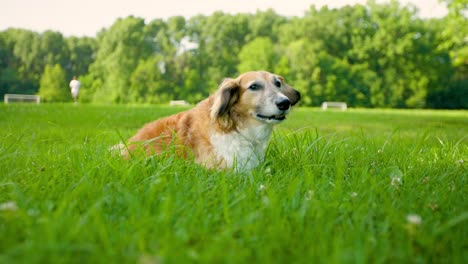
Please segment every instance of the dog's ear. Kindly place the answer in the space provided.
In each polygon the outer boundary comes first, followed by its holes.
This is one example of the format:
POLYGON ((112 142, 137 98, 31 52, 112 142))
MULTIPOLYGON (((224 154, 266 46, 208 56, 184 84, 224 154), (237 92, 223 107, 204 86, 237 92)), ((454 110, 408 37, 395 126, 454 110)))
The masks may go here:
POLYGON ((239 95, 239 86, 237 82, 233 79, 227 78, 221 84, 215 94, 213 105, 211 111, 211 118, 214 119, 219 118, 223 116, 228 114, 231 107, 237 102, 239 95))
POLYGON ((222 82, 214 96, 214 99, 210 114, 211 119, 220 123, 223 127, 227 128, 233 125, 232 120, 230 116, 230 111, 233 105, 238 101, 239 97, 240 88, 238 83, 235 79, 227 78, 222 82))

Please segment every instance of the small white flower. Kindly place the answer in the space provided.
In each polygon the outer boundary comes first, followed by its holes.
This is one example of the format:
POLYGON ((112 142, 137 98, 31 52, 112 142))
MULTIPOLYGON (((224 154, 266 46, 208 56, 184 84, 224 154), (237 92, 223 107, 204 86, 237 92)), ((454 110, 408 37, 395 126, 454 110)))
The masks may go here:
POLYGON ((401 178, 399 177, 392 177, 391 181, 391 185, 393 186, 397 186, 401 185, 401 178))
POLYGON ((461 165, 465 162, 463 161, 465 160, 461 159, 456 162, 460 165, 461 165))
POLYGON ((406 219, 408 223, 415 225, 420 225, 422 221, 421 217, 419 215, 415 214, 411 214, 407 215, 406 219))
POLYGON ((259 188, 260 191, 261 189, 261 191, 266 189, 266 186, 262 184, 261 184, 259 188))
POLYGON ((15 201, 10 201, 0 204, 0 211, 16 211, 18 208, 15 201))
POLYGON ((358 196, 359 195, 355 192, 353 192, 350 194, 352 198, 354 198, 358 196))

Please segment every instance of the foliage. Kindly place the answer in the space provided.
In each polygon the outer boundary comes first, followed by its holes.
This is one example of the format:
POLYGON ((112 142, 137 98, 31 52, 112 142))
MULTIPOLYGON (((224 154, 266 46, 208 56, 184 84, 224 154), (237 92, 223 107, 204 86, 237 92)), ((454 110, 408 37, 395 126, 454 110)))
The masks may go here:
POLYGON ((54 66, 46 65, 44 72, 41 76, 39 94, 42 100, 46 102, 60 102, 69 101, 71 97, 66 80, 65 76, 66 76, 65 72, 59 64, 55 64, 54 66))
POLYGON ((173 99, 182 99, 195 103, 214 91, 224 77, 233 77, 246 70, 268 70, 282 75, 303 94, 303 105, 318 105, 324 101, 344 101, 355 107, 444 108, 468 108, 468 52, 466 40, 468 25, 466 0, 446 0, 449 12, 446 17, 438 19, 421 19, 413 5, 401 6, 397 0, 382 5, 370 0, 366 5, 347 6, 337 9, 311 7, 300 17, 284 17, 271 10, 259 11, 255 14, 230 14, 216 12, 209 16, 199 15, 188 19, 178 16, 166 20, 158 19, 145 23, 144 19, 131 16, 119 19, 110 27, 99 32, 95 38, 64 37, 58 32, 48 31, 41 33, 18 29, 10 29, 0 32, 0 93, 34 93, 38 91, 40 79, 46 65, 59 64, 66 72, 66 79, 79 75, 83 84, 81 101, 86 102, 127 103, 157 103, 173 99))
POLYGON ((467 102, 466 98, 468 93, 468 21, 467 17, 468 13, 468 0, 444 0, 448 7, 449 13, 442 21, 439 26, 440 33, 438 36, 439 50, 447 50, 454 70, 453 74, 449 74, 446 80, 447 86, 443 89, 434 90, 428 95, 433 103, 431 106, 441 106, 447 108, 455 108, 461 106, 466 106, 467 102), (444 99, 449 97, 449 101, 444 99))
POLYGON ((275 48, 272 42, 269 38, 264 37, 260 37, 255 39, 243 46, 239 54, 239 63, 237 67, 238 72, 244 72, 262 69, 272 72, 276 72, 275 70, 275 66, 277 62, 277 53, 275 52, 275 48))
POLYGON ((209 171, 193 163, 168 155, 167 159, 158 156, 147 159, 125 160, 108 151, 109 147, 134 133, 143 123, 182 110, 165 106, 70 105, 66 104, 16 105, 0 105, 0 242, 0 263, 222 263, 464 263, 467 258, 466 239, 468 234, 467 171, 467 144, 468 124, 467 111, 390 110, 353 110, 342 112, 303 108, 295 109, 285 123, 278 126, 267 152, 266 161, 257 169, 244 173, 209 171))

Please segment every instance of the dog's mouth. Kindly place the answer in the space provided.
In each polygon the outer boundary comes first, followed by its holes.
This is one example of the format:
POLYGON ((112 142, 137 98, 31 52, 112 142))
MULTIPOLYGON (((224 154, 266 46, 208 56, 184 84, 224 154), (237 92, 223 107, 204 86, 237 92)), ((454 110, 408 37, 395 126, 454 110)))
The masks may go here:
POLYGON ((286 118, 287 117, 283 114, 268 116, 262 115, 257 113, 256 116, 258 119, 268 121, 275 121, 279 122, 285 120, 286 118))

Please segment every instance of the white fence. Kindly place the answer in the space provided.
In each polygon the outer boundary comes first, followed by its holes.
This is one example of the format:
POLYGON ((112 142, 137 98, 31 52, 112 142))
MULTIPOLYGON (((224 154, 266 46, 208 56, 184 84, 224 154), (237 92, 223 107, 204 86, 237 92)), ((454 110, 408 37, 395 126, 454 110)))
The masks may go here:
POLYGON ((321 106, 322 109, 325 110, 329 108, 330 107, 334 107, 339 108, 343 111, 347 110, 347 104, 343 102, 323 102, 321 106))
POLYGON ((4 103, 6 104, 12 102, 31 102, 29 101, 35 102, 38 104, 40 104, 40 96, 36 95, 18 94, 5 94, 4 97, 4 103))
POLYGON ((190 104, 184 100, 173 100, 171 101, 170 102, 170 106, 187 106, 190 104))

